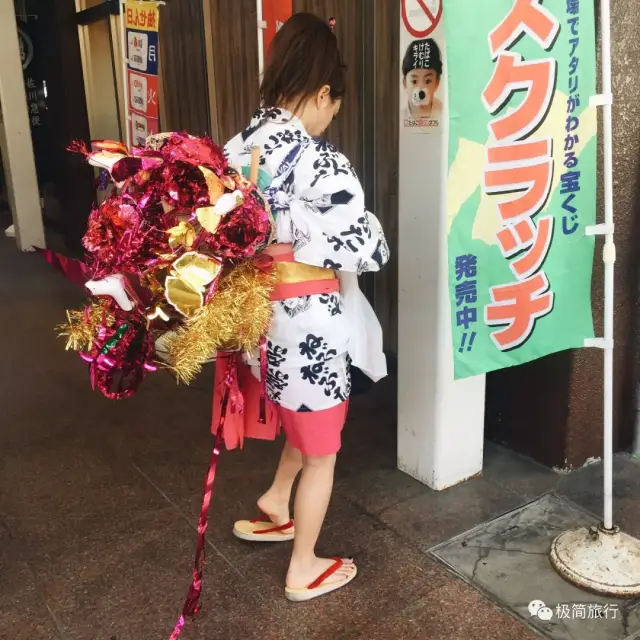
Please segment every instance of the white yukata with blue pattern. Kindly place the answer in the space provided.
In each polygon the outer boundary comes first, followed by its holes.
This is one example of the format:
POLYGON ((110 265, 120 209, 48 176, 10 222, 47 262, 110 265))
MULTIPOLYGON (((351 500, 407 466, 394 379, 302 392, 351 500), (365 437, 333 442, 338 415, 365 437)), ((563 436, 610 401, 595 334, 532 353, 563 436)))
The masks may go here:
MULTIPOLYGON (((363 189, 349 161, 329 143, 309 136, 299 118, 281 109, 260 110, 255 115, 249 127, 226 144, 225 152, 231 166, 246 171, 251 159, 251 149, 256 146, 260 148, 261 181, 273 182, 274 188, 264 190, 276 218, 276 243, 292 243, 296 262, 333 269, 339 274, 342 288, 339 294, 305 296, 274 302, 274 315, 267 337, 268 370, 266 384, 268 397, 276 404, 293 411, 317 411, 332 408, 346 400, 350 393, 350 362, 359 367, 374 380, 387 375, 380 326, 371 308, 357 286, 357 274, 379 270, 389 259, 389 250, 377 217, 365 210, 363 189)), ((256 353, 245 356, 255 376, 260 377, 256 353)))

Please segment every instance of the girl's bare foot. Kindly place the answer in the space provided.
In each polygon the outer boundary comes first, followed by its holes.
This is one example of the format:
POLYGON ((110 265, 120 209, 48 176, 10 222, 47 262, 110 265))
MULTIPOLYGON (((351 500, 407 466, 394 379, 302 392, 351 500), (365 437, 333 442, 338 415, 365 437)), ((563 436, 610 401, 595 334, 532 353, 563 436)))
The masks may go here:
MULTIPOLYGON (((336 563, 336 559, 327 559, 315 557, 311 557, 310 559, 301 561, 292 560, 287 574, 286 583, 287 588, 295 590, 301 589, 305 589, 317 581, 319 577, 332 568, 336 563)), ((317 586, 329 586, 344 582, 353 576, 356 571, 356 566, 353 559, 342 559, 342 566, 319 585, 317 586)))
POLYGON ((283 526, 291 521, 289 505, 289 497, 283 498, 269 491, 258 500, 257 504, 260 511, 268 517, 272 522, 278 526, 283 526))

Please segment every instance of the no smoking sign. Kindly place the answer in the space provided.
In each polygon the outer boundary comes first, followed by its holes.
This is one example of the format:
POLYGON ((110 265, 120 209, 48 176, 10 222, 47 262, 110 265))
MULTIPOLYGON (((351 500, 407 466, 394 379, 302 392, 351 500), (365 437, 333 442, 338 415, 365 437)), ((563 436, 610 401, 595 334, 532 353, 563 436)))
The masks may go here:
POLYGON ((401 16, 406 29, 414 37, 419 39, 428 37, 437 27, 442 17, 442 0, 401 0, 401 16))

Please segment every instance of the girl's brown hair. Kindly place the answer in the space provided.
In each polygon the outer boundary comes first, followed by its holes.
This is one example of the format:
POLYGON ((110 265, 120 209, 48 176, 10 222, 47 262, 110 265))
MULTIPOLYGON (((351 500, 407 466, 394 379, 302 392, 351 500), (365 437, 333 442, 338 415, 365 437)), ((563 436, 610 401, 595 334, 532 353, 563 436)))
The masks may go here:
POLYGON ((345 69, 338 48, 337 38, 328 23, 313 14, 299 13, 292 16, 280 29, 272 42, 260 90, 260 96, 264 107, 271 108, 297 102, 295 109, 301 106, 324 86, 330 86, 330 96, 334 101, 343 97, 346 91, 345 69))

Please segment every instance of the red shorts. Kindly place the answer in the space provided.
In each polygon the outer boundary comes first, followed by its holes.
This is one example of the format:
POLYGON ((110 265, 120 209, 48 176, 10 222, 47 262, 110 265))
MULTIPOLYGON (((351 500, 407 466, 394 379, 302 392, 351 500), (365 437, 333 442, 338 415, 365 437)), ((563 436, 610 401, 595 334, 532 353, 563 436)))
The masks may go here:
POLYGON ((231 450, 242 446, 245 438, 268 440, 275 440, 282 426, 290 444, 307 456, 320 456, 336 454, 341 449, 341 435, 346 419, 349 404, 348 400, 332 408, 320 411, 296 412, 267 401, 266 424, 259 423, 260 383, 252 374, 250 368, 240 361, 236 354, 219 354, 216 366, 212 429, 214 433, 219 423, 225 377, 228 365, 228 358, 234 359, 238 374, 238 385, 243 397, 243 412, 234 411, 229 406, 224 424, 223 433, 226 447, 231 450))
POLYGON ((339 405, 325 410, 310 412, 297 412, 277 406, 277 411, 287 438, 290 444, 307 456, 319 456, 336 454, 341 449, 341 435, 346 419, 348 408, 348 400, 339 405))

